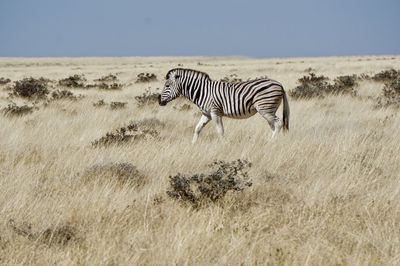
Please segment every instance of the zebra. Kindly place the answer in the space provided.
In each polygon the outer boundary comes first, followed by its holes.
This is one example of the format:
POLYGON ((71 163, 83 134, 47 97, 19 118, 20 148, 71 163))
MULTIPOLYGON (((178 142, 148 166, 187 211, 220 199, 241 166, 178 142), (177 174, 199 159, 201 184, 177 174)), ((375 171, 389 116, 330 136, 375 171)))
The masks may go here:
POLYGON ((207 73, 191 69, 175 68, 167 72, 165 85, 159 97, 159 105, 164 106, 169 102, 181 95, 185 97, 198 106, 202 113, 201 117, 195 128, 193 136, 192 143, 196 142, 203 127, 211 120, 215 121, 216 130, 220 136, 224 136, 224 129, 222 121, 223 115, 230 118, 241 119, 252 117, 257 112, 266 119, 273 132, 271 139, 274 139, 281 129, 285 132, 289 130, 289 106, 286 94, 281 83, 274 80, 264 78, 234 83, 212 80, 207 73), (275 114, 282 101, 283 99, 283 116, 282 120, 275 114))

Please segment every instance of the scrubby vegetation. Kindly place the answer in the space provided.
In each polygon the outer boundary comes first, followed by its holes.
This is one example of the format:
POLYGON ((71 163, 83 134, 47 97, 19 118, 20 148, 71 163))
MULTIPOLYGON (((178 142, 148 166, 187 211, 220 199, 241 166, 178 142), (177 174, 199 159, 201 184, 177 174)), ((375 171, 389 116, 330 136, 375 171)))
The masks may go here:
POLYGON ((75 74, 75 75, 67 77, 67 78, 59 80, 58 84, 61 86, 72 88, 84 88, 85 86, 85 82, 87 81, 84 75, 75 74))
POLYGON ((77 96, 74 95, 73 92, 72 92, 68 90, 53 90, 51 94, 51 99, 54 100, 59 100, 63 99, 72 100, 77 100, 77 96))
POLYGON ((293 99, 298 99, 322 98, 328 95, 333 95, 346 94, 354 96, 357 94, 356 88, 358 84, 356 75, 339 76, 334 79, 334 83, 332 84, 329 83, 329 78, 322 75, 318 76, 314 73, 309 73, 309 76, 304 76, 297 81, 301 84, 288 92, 293 99))
POLYGON ((11 82, 11 80, 7 78, 0 77, 0 85, 5 85, 11 82))
POLYGON ((356 75, 346 75, 344 76, 339 76, 334 79, 334 84, 328 86, 327 91, 326 93, 335 95, 342 94, 347 94, 349 95, 356 96, 357 92, 355 88, 358 86, 357 77, 356 75))
POLYGON ((314 73, 309 73, 309 75, 308 76, 304 76, 297 81, 301 84, 295 88, 294 89, 289 91, 289 95, 293 98, 295 99, 299 99, 316 98, 314 97, 320 98, 324 96, 326 89, 328 86, 328 78, 322 75, 318 76, 314 73))
POLYGON ((15 103, 10 103, 7 107, 3 108, 2 111, 6 116, 20 116, 32 113, 35 109, 35 107, 26 105, 26 104, 19 106, 15 103))
POLYGON ((140 107, 141 106, 142 106, 150 104, 154 104, 158 103, 159 93, 153 92, 151 92, 148 88, 142 95, 136 96, 135 95, 135 99, 140 107))
POLYGON ((128 143, 134 140, 154 139, 159 136, 159 132, 155 129, 151 127, 155 125, 155 120, 150 123, 146 120, 137 122, 135 121, 130 122, 127 126, 122 127, 118 129, 113 132, 109 132, 104 136, 99 139, 92 142, 92 146, 97 147, 113 145, 119 145, 128 143))
POLYGON ((381 96, 379 97, 376 106, 378 108, 387 107, 391 107, 400 108, 400 77, 398 77, 398 78, 392 81, 385 83, 381 96))
POLYGON ((85 169, 81 176, 84 182, 94 182, 106 184, 111 182, 115 182, 119 185, 126 185, 126 184, 138 187, 145 185, 146 180, 145 176, 137 170, 137 169, 133 164, 129 163, 108 163, 106 164, 96 164, 85 169))
POLYGON ((98 101, 93 103, 93 106, 96 107, 101 107, 106 105, 106 102, 102 99, 98 100, 98 101))
POLYGON ((170 189, 166 193, 171 197, 177 199, 182 202, 189 203, 195 208, 210 202, 215 202, 224 197, 227 192, 232 191, 242 191, 243 189, 252 185, 252 183, 248 181, 247 168, 251 167, 251 163, 245 160, 237 160, 231 162, 217 161, 210 165, 212 169, 211 173, 206 174, 184 175, 179 173, 174 176, 170 176, 170 189))
POLYGON ((111 102, 110 105, 111 110, 122 109, 126 107, 127 103, 128 102, 118 102, 114 101, 116 102, 111 102))
POLYGON ((25 238, 33 242, 39 242, 51 246, 55 245, 60 246, 64 246, 70 243, 78 240, 77 235, 77 231, 75 227, 67 224, 63 225, 59 225, 50 227, 42 231, 33 232, 32 225, 26 223, 20 224, 22 225, 17 225, 13 219, 9 220, 9 225, 16 234, 25 238))
POLYGON ((400 79, 400 70, 390 69, 388 70, 383 70, 380 72, 371 77, 372 80, 382 82, 391 82, 397 79, 400 79))
POLYGON ((112 74, 108 74, 110 75, 102 76, 101 78, 93 80, 96 82, 104 83, 113 82, 117 82, 118 80, 117 76, 112 74))
POLYGON ((136 83, 144 83, 157 81, 157 76, 155 74, 151 73, 141 73, 137 75, 137 78, 136 83))
POLYGON ((24 98, 29 99, 45 99, 46 97, 49 93, 47 86, 48 81, 47 80, 42 78, 38 79, 36 79, 31 77, 18 81, 16 81, 14 86, 12 90, 11 96, 15 96, 24 98))
POLYGON ((122 84, 117 83, 113 83, 109 84, 103 82, 98 84, 97 84, 94 86, 102 90, 118 90, 122 89, 122 84))

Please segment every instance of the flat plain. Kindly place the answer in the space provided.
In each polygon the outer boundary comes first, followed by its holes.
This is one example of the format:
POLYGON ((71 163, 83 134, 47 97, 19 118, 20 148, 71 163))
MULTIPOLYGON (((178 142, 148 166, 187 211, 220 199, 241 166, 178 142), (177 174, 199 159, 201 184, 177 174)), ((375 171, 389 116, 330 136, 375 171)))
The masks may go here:
POLYGON ((331 81, 342 75, 372 76, 383 70, 400 69, 400 56, 347 57, 264 59, 204 57, 116 58, 0 58, 0 77, 11 79, 8 84, 0 85, 0 222, 0 265, 240 265, 400 265, 400 110, 389 106, 384 108, 376 106, 385 84, 361 77, 355 87, 356 95, 341 94, 300 100, 290 97, 290 132, 270 142, 271 131, 266 121, 259 115, 243 120, 224 119, 225 137, 219 139, 212 123, 204 128, 196 145, 191 144, 193 130, 200 116, 198 109, 186 99, 178 99, 163 107, 158 105, 153 96, 161 91, 167 71, 178 66, 207 72, 212 79, 246 79, 264 76, 280 81, 288 92, 299 86, 298 79, 311 72, 328 77, 331 81), (171 178, 179 173, 187 176, 210 172, 210 164, 217 161, 232 162, 240 159, 250 162, 245 179, 253 185, 237 191, 229 191, 217 200, 206 200, 199 206, 171 197, 171 178), (49 91, 45 99, 29 99, 12 94, 15 82, 29 77, 50 79, 44 82, 49 91), (58 80, 81 74, 82 84, 65 88, 58 80), (6 108, 11 102, 31 109, 24 114, 15 114, 6 108), (104 86, 97 80, 110 74, 115 75, 106 84, 116 83, 115 88, 104 86), (156 78, 140 81, 141 73, 154 74, 156 78))

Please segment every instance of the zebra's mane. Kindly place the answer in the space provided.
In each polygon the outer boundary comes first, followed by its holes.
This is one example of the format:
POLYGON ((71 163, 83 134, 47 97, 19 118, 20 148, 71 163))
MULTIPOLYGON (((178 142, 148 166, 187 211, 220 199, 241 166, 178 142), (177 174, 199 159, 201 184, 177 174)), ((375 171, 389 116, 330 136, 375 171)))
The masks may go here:
POLYGON ((168 73, 167 72, 166 79, 169 79, 171 73, 177 71, 182 71, 186 74, 187 73, 197 73, 197 74, 202 76, 208 79, 211 79, 207 73, 191 69, 177 68, 173 68, 175 69, 171 69, 168 73))

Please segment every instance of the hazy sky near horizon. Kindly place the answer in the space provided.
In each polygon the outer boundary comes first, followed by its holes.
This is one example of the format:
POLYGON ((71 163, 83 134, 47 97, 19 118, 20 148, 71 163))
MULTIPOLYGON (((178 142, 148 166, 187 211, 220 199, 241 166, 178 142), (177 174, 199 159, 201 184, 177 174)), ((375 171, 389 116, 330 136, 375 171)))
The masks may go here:
POLYGON ((0 56, 188 56, 193 55, 216 56, 285 57, 365 55, 400 54, 400 0, 328 0, 324 1, 312 0, 283 0, 279 1, 259 0, 207 0, 195 1, 173 0, 165 1, 147 0, 139 1, 117 0, 0 0, 0 56))

